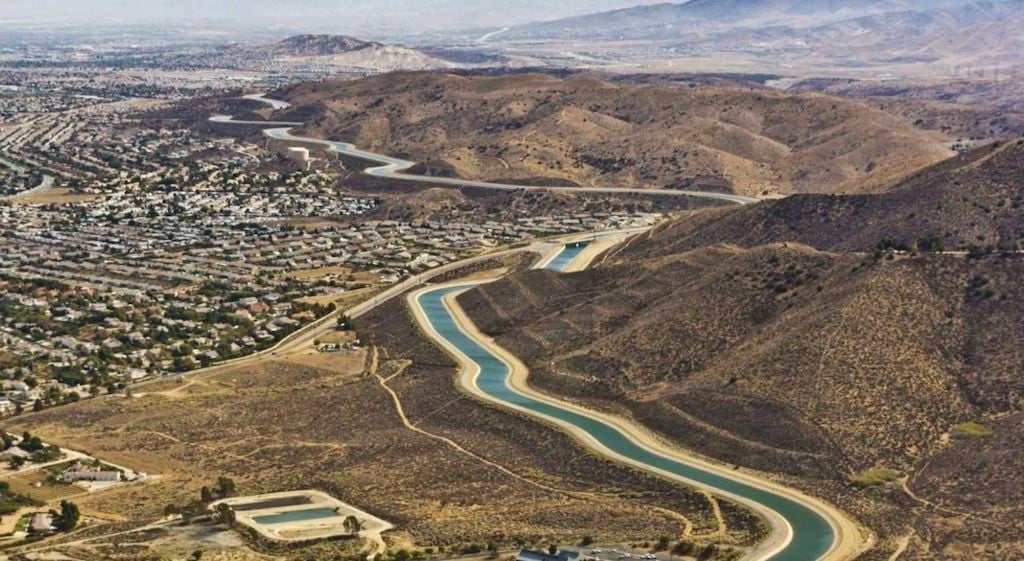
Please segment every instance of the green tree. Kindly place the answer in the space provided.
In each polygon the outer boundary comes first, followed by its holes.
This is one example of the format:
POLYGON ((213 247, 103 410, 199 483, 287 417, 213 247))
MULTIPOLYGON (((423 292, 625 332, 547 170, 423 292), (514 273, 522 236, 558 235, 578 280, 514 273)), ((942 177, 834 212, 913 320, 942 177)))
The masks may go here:
POLYGON ((352 329, 352 323, 351 318, 347 315, 343 314, 338 317, 337 322, 337 328, 341 330, 347 331, 352 329))
POLYGON ((550 555, 556 555, 558 552, 558 546, 555 544, 550 544, 548 548, 548 551, 550 555))
POLYGON ((361 521, 354 516, 350 515, 344 519, 343 523, 343 527, 349 534, 353 535, 357 534, 364 529, 365 523, 361 521))
POLYGON ((938 253, 943 251, 943 244, 941 238, 933 234, 919 239, 916 245, 918 250, 925 253, 938 253))
POLYGON ((55 524, 58 530, 67 532, 75 528, 79 522, 80 516, 79 508, 75 504, 65 500, 60 502, 60 514, 55 524))
POLYGON ((717 555, 718 551, 718 547, 714 544, 709 544, 703 549, 697 557, 698 561, 707 561, 713 558, 717 555))
POLYGON ((236 491, 236 484, 232 479, 225 476, 220 476, 217 480, 217 491, 219 496, 223 498, 233 495, 236 491))
POLYGON ((585 535, 587 536, 583 536, 580 542, 580 546, 582 547, 586 547, 592 545, 594 542, 594 538, 589 535, 585 535))
POLYGON ((208 486, 202 486, 200 493, 200 498, 203 503, 206 504, 213 502, 215 499, 213 492, 208 486))
POLYGON ((694 543, 686 540, 681 540, 672 550, 672 554, 678 556, 684 556, 689 555, 694 552, 696 547, 694 543))
POLYGON ((667 549, 670 543, 670 538, 664 535, 659 537, 657 542, 655 546, 655 551, 663 551, 667 549))
POLYGON ((218 519, 223 523, 230 527, 235 526, 236 516, 234 511, 227 503, 219 503, 216 508, 218 519))
POLYGON ((19 447, 28 452, 36 452, 43 449, 44 445, 41 439, 37 436, 33 436, 26 432, 23 437, 19 447))

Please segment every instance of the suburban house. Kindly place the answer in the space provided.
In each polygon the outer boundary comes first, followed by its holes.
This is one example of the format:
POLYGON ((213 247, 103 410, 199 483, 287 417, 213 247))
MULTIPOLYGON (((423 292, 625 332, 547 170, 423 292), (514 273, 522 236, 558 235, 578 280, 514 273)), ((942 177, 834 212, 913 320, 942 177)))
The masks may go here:
POLYGON ((31 455, 31 453, 17 446, 13 446, 10 448, 1 452, 0 453, 0 461, 9 461, 16 457, 23 459, 28 459, 31 455))
POLYGON ((58 480, 65 483, 73 483, 79 481, 104 481, 113 482, 120 481, 121 477, 121 472, 117 471, 106 471, 77 463, 69 469, 58 476, 58 480))
POLYGON ((33 534, 40 534, 52 532, 54 530, 53 521, 53 516, 47 513, 36 513, 31 517, 29 525, 29 532, 33 534))

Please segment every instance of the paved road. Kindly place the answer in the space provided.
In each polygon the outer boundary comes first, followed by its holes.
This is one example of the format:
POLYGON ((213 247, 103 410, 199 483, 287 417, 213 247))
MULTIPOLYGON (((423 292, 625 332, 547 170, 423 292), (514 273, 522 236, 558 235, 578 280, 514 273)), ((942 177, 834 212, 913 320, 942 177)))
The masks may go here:
MULTIPOLYGON (((273 139, 326 146, 330 150, 346 155, 378 163, 380 166, 363 170, 368 175, 397 180, 460 187, 470 187, 505 191, 528 190, 543 190, 561 192, 613 194, 635 194, 655 196, 682 196, 716 200, 734 204, 748 204, 756 202, 758 199, 736 195, 698 191, 671 189, 652 189, 550 186, 534 185, 519 185, 441 177, 426 176, 402 173, 416 165, 416 163, 359 149, 348 143, 290 134, 290 127, 301 125, 297 123, 246 121, 234 121, 230 116, 216 115, 209 120, 223 124, 232 123, 248 125, 263 125, 269 127, 278 127, 264 130, 264 134, 273 139)), ((287 102, 268 98, 263 94, 253 94, 245 98, 251 100, 263 102, 277 109, 289 107, 287 102)))

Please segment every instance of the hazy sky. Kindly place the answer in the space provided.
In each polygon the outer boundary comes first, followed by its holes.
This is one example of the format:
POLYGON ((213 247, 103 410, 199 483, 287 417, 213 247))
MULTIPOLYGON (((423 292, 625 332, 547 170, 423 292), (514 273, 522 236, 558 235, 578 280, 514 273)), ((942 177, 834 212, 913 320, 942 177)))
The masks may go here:
POLYGON ((174 23, 199 22, 209 25, 222 25, 232 21, 242 26, 269 26, 308 27, 310 31, 358 34, 373 31, 403 33, 501 26, 644 4, 654 4, 659 0, 338 0, 0 0, 0 21, 35 23, 116 23, 163 22, 174 23))

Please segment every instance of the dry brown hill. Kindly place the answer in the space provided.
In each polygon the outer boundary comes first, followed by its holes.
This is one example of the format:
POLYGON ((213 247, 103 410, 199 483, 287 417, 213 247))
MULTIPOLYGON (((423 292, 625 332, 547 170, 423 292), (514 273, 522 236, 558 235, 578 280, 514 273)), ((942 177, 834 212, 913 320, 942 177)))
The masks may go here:
POLYGON ((395 73, 360 80, 300 84, 276 93, 297 106, 320 115, 309 128, 314 134, 351 141, 362 147, 404 155, 438 169, 469 178, 496 180, 542 179, 600 186, 693 188, 756 195, 766 192, 878 192, 909 173, 950 156, 937 133, 918 130, 903 120, 859 102, 815 94, 782 93, 759 89, 718 87, 687 88, 671 85, 615 84, 595 76, 579 75, 564 79, 546 75, 461 76, 432 73, 395 73))
POLYGON ((1024 256, 1003 256, 972 260, 947 254, 875 260, 871 255, 826 253, 796 244, 775 244, 748 249, 719 245, 677 253, 671 229, 663 229, 643 241, 650 259, 618 254, 591 271, 566 276, 543 271, 523 273, 467 293, 460 301, 481 328, 531 365, 531 384, 544 391, 630 416, 678 444, 728 462, 784 475, 789 481, 846 507, 883 537, 873 559, 887 559, 897 537, 912 531, 918 536, 902 559, 969 559, 985 548, 1006 559, 1022 553, 1021 457, 1016 446, 1024 436, 1019 408, 1024 389, 1018 331, 1024 319, 1024 256), (910 478, 907 492, 896 483, 859 489, 850 482, 870 483, 879 476, 871 468, 885 468, 910 478), (956 425, 976 420, 997 432, 991 437, 949 438, 956 425), (958 553, 953 544, 974 544, 958 553), (950 547, 954 554, 933 555, 950 547))
MULTIPOLYGON (((661 238, 673 252, 721 243, 751 247, 768 243, 792 241, 830 250, 871 250, 884 240, 892 240, 898 245, 940 245, 943 250, 962 250, 971 247, 1012 246, 1024 239, 1024 141, 1013 141, 984 147, 926 169, 897 184, 887 194, 850 196, 800 195, 741 208, 737 207, 702 211, 689 218, 667 224, 661 238)), ((667 249, 636 243, 629 247, 635 257, 655 256, 667 249)))
POLYGON ((979 149, 920 171, 881 195, 803 195, 742 207, 697 211, 637 238, 607 255, 591 270, 566 276, 544 271, 523 272, 464 294, 460 302, 483 330, 530 365, 532 384, 543 391, 632 417, 673 442, 721 460, 770 472, 846 508, 880 535, 879 546, 867 559, 887 559, 906 540, 904 560, 1012 558, 1024 557, 1024 510, 1020 443, 1024 441, 1024 356, 1018 343, 1024 312, 1024 253, 1009 251, 994 253, 870 252, 881 239, 955 249, 968 244, 1017 244, 1024 236, 1024 142, 1013 141, 979 149))

